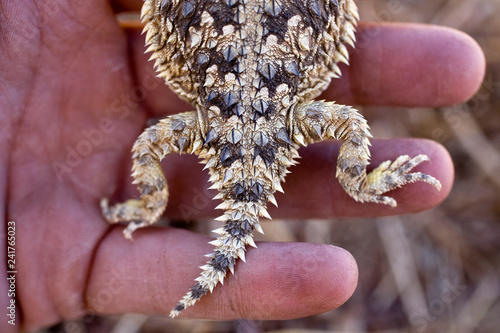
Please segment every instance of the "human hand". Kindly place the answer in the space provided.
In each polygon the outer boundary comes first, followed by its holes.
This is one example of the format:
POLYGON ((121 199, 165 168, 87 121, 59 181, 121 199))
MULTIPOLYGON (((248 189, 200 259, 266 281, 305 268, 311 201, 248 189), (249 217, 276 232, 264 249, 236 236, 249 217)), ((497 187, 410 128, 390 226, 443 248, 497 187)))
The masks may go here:
MULTIPOLYGON (((151 72, 152 64, 144 61, 143 37, 132 31, 127 37, 117 25, 108 3, 91 0, 77 4, 69 1, 39 2, 4 2, 0 7, 0 25, 3 35, 0 45, 0 86, 2 133, 0 144, 4 217, 16 222, 17 306, 25 329, 34 329, 88 313, 168 313, 192 283, 211 248, 205 236, 171 228, 147 228, 134 233, 135 242, 124 240, 120 228, 106 224, 100 213, 99 199, 115 195, 117 201, 138 195, 130 180, 130 148, 149 118, 193 109, 181 102, 151 72)), ((344 75, 325 94, 325 98, 348 104, 415 106, 438 106, 458 103, 470 97, 479 86, 484 70, 484 60, 478 46, 468 37, 452 30, 426 26, 404 25, 379 25, 377 35, 370 35, 374 25, 360 24, 357 49, 352 52, 351 67, 342 67, 344 75)), ((333 246, 299 243, 258 243, 259 248, 248 250, 247 263, 238 263, 235 276, 182 314, 186 317, 229 319, 242 317, 261 319, 288 319, 320 313, 339 306, 349 298, 356 286, 357 268, 351 254, 333 246)), ((271 216, 284 218, 351 216, 377 216, 428 209, 443 200, 450 190, 453 177, 452 164, 446 151, 438 144, 424 140, 374 140, 372 165, 403 154, 427 153, 432 161, 417 168, 441 180, 444 189, 439 193, 426 184, 412 184, 393 194, 398 203, 397 209, 379 205, 356 203, 344 193, 334 178, 337 143, 325 143, 301 149, 301 164, 293 169, 284 186, 286 195, 277 195, 279 209, 270 210, 271 216)), ((206 191, 207 174, 202 172, 194 156, 170 156, 164 163, 171 194, 167 217, 184 217, 178 207, 194 207, 192 218, 210 217, 213 213, 212 192, 206 191), (194 202, 194 193, 201 193, 200 202, 194 202)), ((7 292, 2 292, 2 306, 8 306, 7 292)), ((1 332, 14 329, 2 320, 1 332)), ((9 288, 4 277, 1 290, 9 288)))

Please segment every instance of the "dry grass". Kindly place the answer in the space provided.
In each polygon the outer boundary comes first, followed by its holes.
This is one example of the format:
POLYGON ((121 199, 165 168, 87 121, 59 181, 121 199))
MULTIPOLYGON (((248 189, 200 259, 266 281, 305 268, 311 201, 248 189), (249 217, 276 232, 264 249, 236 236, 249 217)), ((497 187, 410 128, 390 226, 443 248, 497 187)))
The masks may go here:
POLYGON ((397 128, 393 135, 427 137, 441 142, 451 152, 456 168, 456 180, 452 193, 444 203, 431 211, 407 216, 372 219, 276 222, 267 232, 267 239, 280 239, 285 233, 287 240, 293 240, 332 243, 348 249, 357 259, 360 269, 359 285, 353 297, 339 309, 309 318, 287 321, 270 321, 262 322, 242 320, 233 322, 173 321, 160 317, 131 316, 101 318, 59 325, 54 331, 83 332, 279 332, 430 332, 470 333, 498 332, 500 325, 500 286, 499 282, 500 256, 500 112, 500 19, 500 2, 493 0, 435 0, 431 1, 391 0, 374 0, 360 2, 362 18, 373 18, 382 13, 386 14, 390 3, 403 6, 399 12, 384 16, 384 20, 429 23, 448 26, 462 30, 477 40, 485 52, 487 60, 487 74, 482 88, 472 101, 462 106, 442 109, 422 109, 417 112, 400 112, 397 119, 380 118, 377 110, 364 110, 374 131, 384 132, 386 127, 397 128), (370 112, 377 113, 377 118, 371 119, 370 112), (272 229, 282 231, 273 233, 272 229))

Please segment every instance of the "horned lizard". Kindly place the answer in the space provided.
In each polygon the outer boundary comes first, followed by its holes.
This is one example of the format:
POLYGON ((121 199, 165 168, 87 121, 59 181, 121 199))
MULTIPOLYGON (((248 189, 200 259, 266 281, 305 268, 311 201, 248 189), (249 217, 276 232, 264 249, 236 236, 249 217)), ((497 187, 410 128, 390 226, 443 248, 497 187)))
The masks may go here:
POLYGON ((283 191, 280 184, 297 157, 299 147, 328 139, 343 140, 337 162, 336 176, 347 193, 359 202, 372 202, 396 206, 395 200, 382 194, 408 183, 422 181, 441 189, 441 183, 430 175, 411 171, 415 166, 429 158, 425 155, 399 157, 393 162, 387 160, 367 175, 366 168, 370 158, 369 128, 364 118, 352 107, 314 100, 332 80, 342 75, 337 63, 348 63, 347 45, 354 46, 358 12, 354 0, 145 0, 141 14, 145 24, 146 40, 160 76, 179 96, 192 104, 196 110, 167 117, 143 132, 133 146, 133 176, 141 194, 140 200, 131 200, 110 206, 107 199, 101 200, 102 213, 110 223, 129 222, 123 233, 128 239, 136 229, 154 224, 165 210, 168 197, 167 185, 159 161, 171 153, 195 153, 202 159, 218 194, 214 197, 223 201, 217 208, 225 211, 218 219, 225 224, 214 232, 220 235, 212 243, 215 247, 195 284, 169 315, 174 318, 187 307, 192 305, 225 278, 228 271, 233 272, 237 259, 245 260, 246 245, 255 246, 252 236, 254 230, 262 232, 258 217, 270 218, 266 208, 267 201, 277 204, 273 192, 283 191))

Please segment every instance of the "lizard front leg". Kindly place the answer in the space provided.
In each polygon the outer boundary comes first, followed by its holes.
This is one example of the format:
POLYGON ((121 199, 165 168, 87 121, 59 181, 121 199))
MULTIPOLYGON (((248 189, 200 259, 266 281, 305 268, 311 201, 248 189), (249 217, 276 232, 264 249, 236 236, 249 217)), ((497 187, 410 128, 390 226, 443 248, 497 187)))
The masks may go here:
POLYGON ((165 156, 171 153, 191 153, 197 151, 203 143, 198 126, 196 112, 187 112, 168 117, 148 128, 141 134, 135 143, 132 150, 133 165, 132 169, 133 183, 137 185, 141 195, 140 200, 133 199, 110 206, 107 198, 101 199, 101 207, 103 215, 109 223, 130 222, 123 232, 126 238, 131 239, 135 230, 155 223, 164 211, 168 200, 168 189, 165 177, 159 163, 165 156))
POLYGON ((420 181, 426 182, 441 190, 441 183, 432 176, 419 172, 410 173, 413 168, 422 162, 430 159, 425 155, 419 155, 413 158, 406 155, 400 156, 393 162, 385 161, 370 173, 366 174, 366 167, 369 163, 370 156, 369 127, 361 114, 356 110, 350 107, 322 101, 316 101, 297 105, 291 112, 292 138, 298 144, 305 145, 327 139, 336 139, 343 140, 338 157, 336 175, 341 185, 350 196, 359 202, 372 202, 386 204, 394 207, 398 204, 394 199, 382 194, 409 183, 420 181))

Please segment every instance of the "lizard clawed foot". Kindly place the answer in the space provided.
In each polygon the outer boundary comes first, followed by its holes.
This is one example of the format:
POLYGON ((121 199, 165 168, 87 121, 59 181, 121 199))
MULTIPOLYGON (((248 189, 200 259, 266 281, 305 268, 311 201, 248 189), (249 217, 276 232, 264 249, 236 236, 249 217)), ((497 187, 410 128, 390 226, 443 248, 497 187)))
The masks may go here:
POLYGON ((411 173, 411 170, 421 163, 430 160, 428 156, 421 154, 411 158, 407 155, 399 156, 393 163, 389 160, 382 163, 375 169, 367 175, 365 191, 362 191, 359 196, 360 201, 374 202, 389 205, 393 207, 397 206, 396 202, 393 198, 380 195, 402 186, 406 184, 420 181, 425 182, 430 184, 440 191, 442 186, 438 180, 427 174, 420 172, 415 172, 411 173))
POLYGON ((127 227, 123 230, 123 234, 126 239, 133 239, 132 235, 135 230, 154 224, 163 211, 155 211, 144 207, 145 203, 141 200, 130 199, 125 202, 110 206, 108 198, 103 198, 100 203, 102 213, 106 220, 111 224, 117 224, 122 222, 127 223, 127 227))

